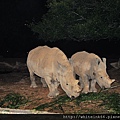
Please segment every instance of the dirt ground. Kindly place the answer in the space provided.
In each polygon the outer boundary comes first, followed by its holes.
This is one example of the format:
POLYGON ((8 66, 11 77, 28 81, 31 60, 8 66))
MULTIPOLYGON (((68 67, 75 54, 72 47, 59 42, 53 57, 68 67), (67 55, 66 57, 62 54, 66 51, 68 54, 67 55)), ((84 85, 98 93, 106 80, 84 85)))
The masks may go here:
MULTIPOLYGON (((12 93, 18 93, 21 95, 26 97, 30 101, 25 104, 20 106, 19 109, 30 109, 30 110, 34 109, 40 105, 43 104, 51 102, 57 99, 58 98, 52 99, 48 98, 47 95, 49 91, 48 88, 43 88, 41 82, 40 83, 40 78, 36 76, 36 80, 38 87, 36 88, 30 88, 30 83, 29 74, 27 68, 28 67, 22 66, 25 62, 25 60, 21 59, 19 59, 17 60, 21 62, 21 68, 18 70, 12 71, 14 70, 9 70, 6 68, 1 67, 0 74, 0 100, 2 100, 7 94, 12 93)), ((43 110, 53 112, 63 113, 63 108, 65 112, 66 111, 69 111, 70 113, 74 113, 78 110, 80 111, 81 109, 81 113, 87 113, 88 109, 91 110, 91 113, 95 113, 96 110, 96 113, 108 113, 103 106, 99 107, 99 104, 101 104, 101 100, 96 102, 97 101, 89 101, 91 100, 87 101, 81 102, 79 106, 75 107, 74 106, 72 102, 69 102, 69 108, 66 103, 64 106, 62 106, 62 109, 56 109, 55 110, 46 108, 43 110), (95 111, 92 110, 94 109, 95 111)), ((116 80, 116 82, 111 86, 119 86, 108 90, 110 92, 115 93, 119 93, 120 95, 120 69, 117 70, 111 67, 108 68, 108 73, 110 77, 111 78, 115 78, 116 80)), ((14 66, 16 59, 6 59, 6 62, 12 63, 14 66)), ((60 95, 58 96, 62 96, 66 95, 64 91, 59 86, 60 95)), ((98 91, 100 90, 100 89, 97 85, 98 91)))

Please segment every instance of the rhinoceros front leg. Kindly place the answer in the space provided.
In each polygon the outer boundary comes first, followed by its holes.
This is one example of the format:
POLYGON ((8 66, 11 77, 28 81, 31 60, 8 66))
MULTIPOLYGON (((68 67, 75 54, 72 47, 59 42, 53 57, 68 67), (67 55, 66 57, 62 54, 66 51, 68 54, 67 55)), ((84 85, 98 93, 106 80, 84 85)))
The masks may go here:
POLYGON ((33 72, 31 71, 30 70, 30 74, 31 86, 29 87, 36 88, 37 86, 35 81, 35 77, 33 72))
POLYGON ((47 87, 47 85, 44 78, 41 78, 41 81, 43 85, 43 87, 47 87))
POLYGON ((81 76, 81 77, 83 85, 83 88, 82 93, 83 93, 87 94, 89 91, 89 81, 87 75, 85 75, 81 76))
POLYGON ((49 97, 50 98, 54 98, 59 95, 59 91, 57 89, 59 85, 59 83, 57 81, 53 80, 49 77, 46 77, 45 80, 48 86, 49 90, 48 98, 49 97))
POLYGON ((84 87, 84 84, 82 79, 79 75, 80 86, 83 90, 84 87))
POLYGON ((95 87, 96 83, 96 79, 92 79, 94 80, 91 80, 90 91, 91 92, 97 92, 97 89, 95 87))

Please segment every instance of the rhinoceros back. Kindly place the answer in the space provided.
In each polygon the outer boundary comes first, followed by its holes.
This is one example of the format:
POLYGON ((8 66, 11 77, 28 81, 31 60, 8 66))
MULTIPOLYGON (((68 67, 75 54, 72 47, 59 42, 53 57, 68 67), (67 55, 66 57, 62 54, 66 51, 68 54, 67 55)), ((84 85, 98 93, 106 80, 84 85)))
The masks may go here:
POLYGON ((97 60, 100 61, 102 60, 96 55, 92 53, 89 53, 85 51, 81 51, 83 52, 78 52, 74 54, 71 58, 73 62, 74 69, 77 74, 80 75, 84 73, 88 74, 92 74, 94 67, 95 66, 97 66, 97 60))
POLYGON ((40 64, 41 64, 44 59, 46 55, 50 49, 49 47, 45 46, 41 47, 43 46, 38 46, 40 47, 37 47, 30 51, 28 55, 27 62, 27 66, 31 68, 32 69, 36 69, 39 65, 40 64))
POLYGON ((86 61, 87 57, 88 57, 89 53, 85 51, 81 51, 83 52, 78 52, 73 55, 72 54, 71 60, 72 58, 72 61, 81 63, 85 61, 86 61))
POLYGON ((35 74, 39 76, 44 77, 45 74, 55 74, 53 75, 57 74, 56 72, 58 68, 58 62, 64 66, 67 66, 65 67, 69 66, 69 63, 65 54, 59 49, 55 47, 53 48, 51 48, 47 46, 40 46, 30 51, 28 55, 27 61, 27 65, 29 69, 30 70, 35 73, 35 74))

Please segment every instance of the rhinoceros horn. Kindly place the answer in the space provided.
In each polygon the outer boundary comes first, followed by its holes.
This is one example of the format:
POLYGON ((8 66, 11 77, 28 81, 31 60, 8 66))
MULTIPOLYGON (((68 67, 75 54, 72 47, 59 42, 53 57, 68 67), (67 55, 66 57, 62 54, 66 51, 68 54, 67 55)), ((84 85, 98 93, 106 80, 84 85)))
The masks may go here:
POLYGON ((112 83, 111 81, 112 84, 115 80, 116 79, 112 79, 112 83))

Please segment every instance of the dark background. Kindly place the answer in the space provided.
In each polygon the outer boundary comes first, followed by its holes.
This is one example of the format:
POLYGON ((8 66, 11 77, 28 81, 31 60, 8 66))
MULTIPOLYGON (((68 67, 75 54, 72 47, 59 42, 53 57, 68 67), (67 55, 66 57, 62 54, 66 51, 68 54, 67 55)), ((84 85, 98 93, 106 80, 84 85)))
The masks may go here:
POLYGON ((37 22, 41 20, 42 15, 46 13, 48 10, 46 6, 46 0, 1 0, 0 3, 0 34, 1 32, 0 39, 0 56, 7 57, 27 57, 27 53, 32 49, 40 45, 47 45, 51 47, 55 47, 54 46, 58 47, 65 52, 65 54, 69 57, 73 54, 78 51, 82 51, 86 50, 86 51, 95 53, 102 57, 110 58, 114 59, 115 58, 120 58, 120 40, 116 40, 116 39, 112 41, 108 40, 90 41, 77 42, 75 41, 67 41, 63 40, 55 42, 44 42, 43 40, 39 40, 37 37, 37 35, 32 32, 26 25, 28 23, 35 21, 37 22))

